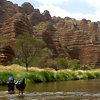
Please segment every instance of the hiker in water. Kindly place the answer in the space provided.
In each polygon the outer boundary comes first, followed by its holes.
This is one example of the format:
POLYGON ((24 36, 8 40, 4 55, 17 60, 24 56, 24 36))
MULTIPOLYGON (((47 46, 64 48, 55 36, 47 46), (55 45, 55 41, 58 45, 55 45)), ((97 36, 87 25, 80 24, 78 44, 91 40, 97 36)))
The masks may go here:
POLYGON ((18 90, 18 91, 19 97, 21 92, 22 96, 26 85, 25 82, 25 78, 20 78, 16 83, 16 87, 18 90))
POLYGON ((13 75, 10 77, 9 78, 7 83, 8 85, 8 92, 12 91, 13 92, 14 92, 14 88, 15 82, 13 81, 15 81, 13 77, 13 75))

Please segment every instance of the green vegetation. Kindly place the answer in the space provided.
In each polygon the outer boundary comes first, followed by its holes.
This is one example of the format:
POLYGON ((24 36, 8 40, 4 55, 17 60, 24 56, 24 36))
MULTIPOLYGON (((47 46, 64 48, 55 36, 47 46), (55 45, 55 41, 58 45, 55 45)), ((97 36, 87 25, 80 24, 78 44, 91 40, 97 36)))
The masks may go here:
POLYGON ((8 77, 12 75, 13 73, 15 80, 17 80, 22 77, 25 77, 26 81, 26 83, 34 83, 45 82, 58 81, 62 81, 75 80, 90 79, 100 79, 100 69, 96 70, 95 69, 93 70, 89 70, 85 71, 79 70, 75 71, 66 69, 67 70, 62 70, 56 71, 52 69, 47 68, 45 69, 33 68, 29 68, 29 70, 27 73, 24 67, 17 65, 14 65, 5 67, 0 66, 0 84, 4 85, 5 84, 7 83, 8 77))
POLYGON ((49 58, 51 59, 47 59, 46 64, 45 62, 46 66, 49 66, 47 67, 52 68, 56 70, 65 69, 69 68, 68 67, 68 60, 64 58, 57 58, 53 59, 49 58))
POLYGON ((58 70, 61 69, 67 69, 68 67, 68 60, 64 58, 56 58, 55 61, 55 65, 58 70))
POLYGON ((42 49, 45 45, 45 43, 41 40, 39 40, 32 36, 32 35, 27 34, 25 35, 18 35, 17 40, 15 45, 16 57, 17 58, 15 58, 13 63, 16 63, 22 65, 20 64, 24 64, 26 66, 26 70, 28 71, 28 67, 31 63, 32 62, 34 57, 42 53, 39 53, 43 50, 42 49))
MULTIPOLYGON (((54 53, 53 53, 54 51, 47 48, 46 47, 46 43, 44 41, 40 40, 33 36, 29 34, 20 34, 22 35, 18 35, 16 41, 16 42, 13 49, 14 49, 15 53, 15 60, 14 58, 12 62, 9 62, 9 64, 18 64, 22 66, 25 66, 26 68, 27 73, 28 71, 28 67, 32 66, 36 66, 40 68, 44 68, 47 67, 52 68, 56 70, 64 69, 68 69, 68 68, 72 70, 76 70, 81 68, 82 66, 81 64, 80 66, 80 61, 77 59, 73 59, 69 60, 65 58, 61 57, 63 58, 59 57, 54 57, 54 53)), ((39 24, 38 26, 34 26, 34 28, 40 28, 40 29, 45 27, 47 25, 44 23, 39 24)), ((66 48, 69 50, 70 53, 72 49, 70 48, 66 48)))
POLYGON ((73 70, 76 70, 82 67, 82 65, 80 65, 80 61, 77 59, 72 59, 74 60, 70 60, 68 64, 69 68, 73 70))
POLYGON ((46 23, 45 22, 41 22, 40 24, 33 27, 34 31, 34 32, 38 32, 40 30, 45 28, 46 27, 46 23))
POLYGON ((68 47, 64 47, 67 48, 67 52, 70 54, 71 53, 73 49, 68 47))
POLYGON ((9 77, 10 75, 11 77, 12 73, 4 71, 5 72, 0 72, 0 84, 6 84, 9 77))

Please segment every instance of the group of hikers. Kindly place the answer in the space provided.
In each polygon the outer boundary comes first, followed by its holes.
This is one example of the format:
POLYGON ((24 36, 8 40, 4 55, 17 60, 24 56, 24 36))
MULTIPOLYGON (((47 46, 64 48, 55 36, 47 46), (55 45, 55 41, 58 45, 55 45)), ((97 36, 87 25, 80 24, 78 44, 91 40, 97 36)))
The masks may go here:
POLYGON ((10 76, 7 83, 8 85, 8 92, 14 92, 14 88, 16 84, 16 88, 18 89, 18 93, 19 95, 22 94, 22 96, 26 85, 25 84, 25 78, 21 78, 17 81, 15 83, 15 80, 12 74, 11 78, 10 76))

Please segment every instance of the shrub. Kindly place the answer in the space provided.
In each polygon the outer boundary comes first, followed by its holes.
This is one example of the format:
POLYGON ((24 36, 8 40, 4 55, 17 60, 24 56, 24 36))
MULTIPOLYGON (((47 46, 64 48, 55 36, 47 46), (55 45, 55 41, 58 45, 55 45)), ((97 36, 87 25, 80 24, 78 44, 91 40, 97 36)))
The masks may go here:
POLYGON ((45 81, 45 77, 42 76, 37 74, 29 74, 26 78, 30 80, 32 83, 37 82, 35 83, 44 82, 45 81))
POLYGON ((49 66, 48 67, 56 69, 55 65, 54 64, 54 60, 52 59, 47 59, 46 64, 45 62, 45 66, 49 66))
POLYGON ((45 71, 42 71, 38 73, 39 75, 44 77, 46 82, 53 81, 55 81, 56 80, 55 73, 47 70, 43 70, 45 71))
POLYGON ((72 79, 70 80, 79 80, 79 79, 76 73, 75 72, 71 72, 72 79))
POLYGON ((67 80, 69 80, 73 79, 72 72, 70 71, 64 71, 65 76, 66 74, 67 80))
POLYGON ((78 74, 79 75, 83 75, 83 73, 79 71, 78 74))
POLYGON ((84 72, 83 74, 79 76, 79 79, 88 79, 88 77, 84 72))
POLYGON ((84 73, 87 75, 88 79, 94 79, 95 77, 96 76, 92 73, 88 72, 84 73))
POLYGON ((44 82, 55 81, 56 80, 55 73, 47 70, 43 70, 45 71, 41 71, 33 74, 34 73, 27 75, 27 77, 26 78, 30 80, 32 83, 36 82, 36 83, 40 82, 44 82))
POLYGON ((32 61, 30 66, 36 66, 40 68, 41 68, 42 65, 43 67, 43 61, 42 57, 36 57, 36 55, 33 59, 33 61, 32 61))
POLYGON ((54 62, 54 64, 57 68, 58 69, 66 69, 68 66, 68 60, 64 58, 56 58, 54 62))
POLYGON ((64 71, 62 72, 57 72, 56 74, 56 78, 59 82, 60 81, 72 80, 76 80, 79 79, 75 73, 74 72, 64 71))
POLYGON ((100 79, 100 72, 94 72, 95 77, 99 79, 100 79))
POLYGON ((70 60, 68 63, 69 68, 73 70, 76 70, 82 67, 82 65, 80 65, 80 61, 77 59, 72 59, 74 60, 70 60))
POLYGON ((56 75, 56 80, 59 81, 63 81, 67 80, 67 75, 63 72, 57 72, 56 75))

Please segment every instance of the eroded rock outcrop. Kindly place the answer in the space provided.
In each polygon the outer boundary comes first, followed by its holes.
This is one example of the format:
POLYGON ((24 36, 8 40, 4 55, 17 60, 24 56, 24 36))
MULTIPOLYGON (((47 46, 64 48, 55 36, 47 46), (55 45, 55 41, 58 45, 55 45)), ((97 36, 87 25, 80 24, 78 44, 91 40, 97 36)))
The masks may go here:
POLYGON ((8 19, 18 12, 18 8, 19 9, 17 4, 13 4, 12 2, 4 0, 0 0, 0 23, 1 23, 8 19))
POLYGON ((5 43, 3 47, 1 46, 0 50, 0 54, 1 62, 6 65, 8 62, 9 61, 11 61, 15 55, 14 54, 13 47, 15 43, 16 39, 16 36, 20 34, 33 34, 31 26, 27 18, 27 16, 26 16, 21 13, 18 13, 14 15, 14 16, 7 20, 2 24, 1 32, 0 36, 1 34, 5 39, 6 41, 7 39, 8 44, 6 47, 5 43))
POLYGON ((34 9, 34 7, 29 3, 23 3, 21 7, 16 4, 14 4, 11 2, 4 0, 0 0, 0 35, 5 37, 5 40, 8 40, 9 45, 7 45, 1 41, 2 42, 0 45, 0 60, 4 63, 2 64, 7 64, 7 62, 12 60, 14 56, 13 46, 16 40, 16 36, 19 34, 30 34, 34 35, 39 39, 41 39, 46 42, 48 48, 53 50, 53 53, 54 57, 66 57, 74 59, 79 59, 81 63, 81 64, 86 65, 84 64, 95 65, 98 67, 100 66, 100 22, 92 22, 89 20, 84 19, 80 20, 76 20, 68 17, 63 18, 57 17, 51 17, 51 16, 48 10, 45 10, 43 14, 40 13, 39 9, 34 9))
POLYGON ((26 2, 22 4, 21 7, 24 13, 26 13, 28 15, 32 13, 33 11, 34 13, 34 8, 30 3, 26 2))
MULTIPOLYGON (((63 47, 68 47, 66 48, 70 49, 70 53, 69 53, 71 58, 74 59, 80 59, 81 64, 85 65, 86 64, 99 66, 100 64, 100 60, 99 62, 100 56, 99 57, 100 53, 100 50, 99 52, 100 46, 100 29, 98 27, 98 23, 93 23, 89 21, 83 19, 83 20, 79 22, 68 19, 65 22, 64 26, 63 27, 62 29, 61 27, 61 36, 60 40, 62 41, 61 44, 63 44, 63 47)), ((55 24, 59 25, 58 24, 60 21, 55 24)))
POLYGON ((34 11, 31 15, 30 13, 29 20, 30 22, 33 26, 38 24, 43 21, 45 21, 45 17, 44 19, 43 15, 36 11, 34 11))
POLYGON ((50 21, 51 20, 51 16, 48 10, 45 10, 43 13, 43 15, 46 21, 50 21))

